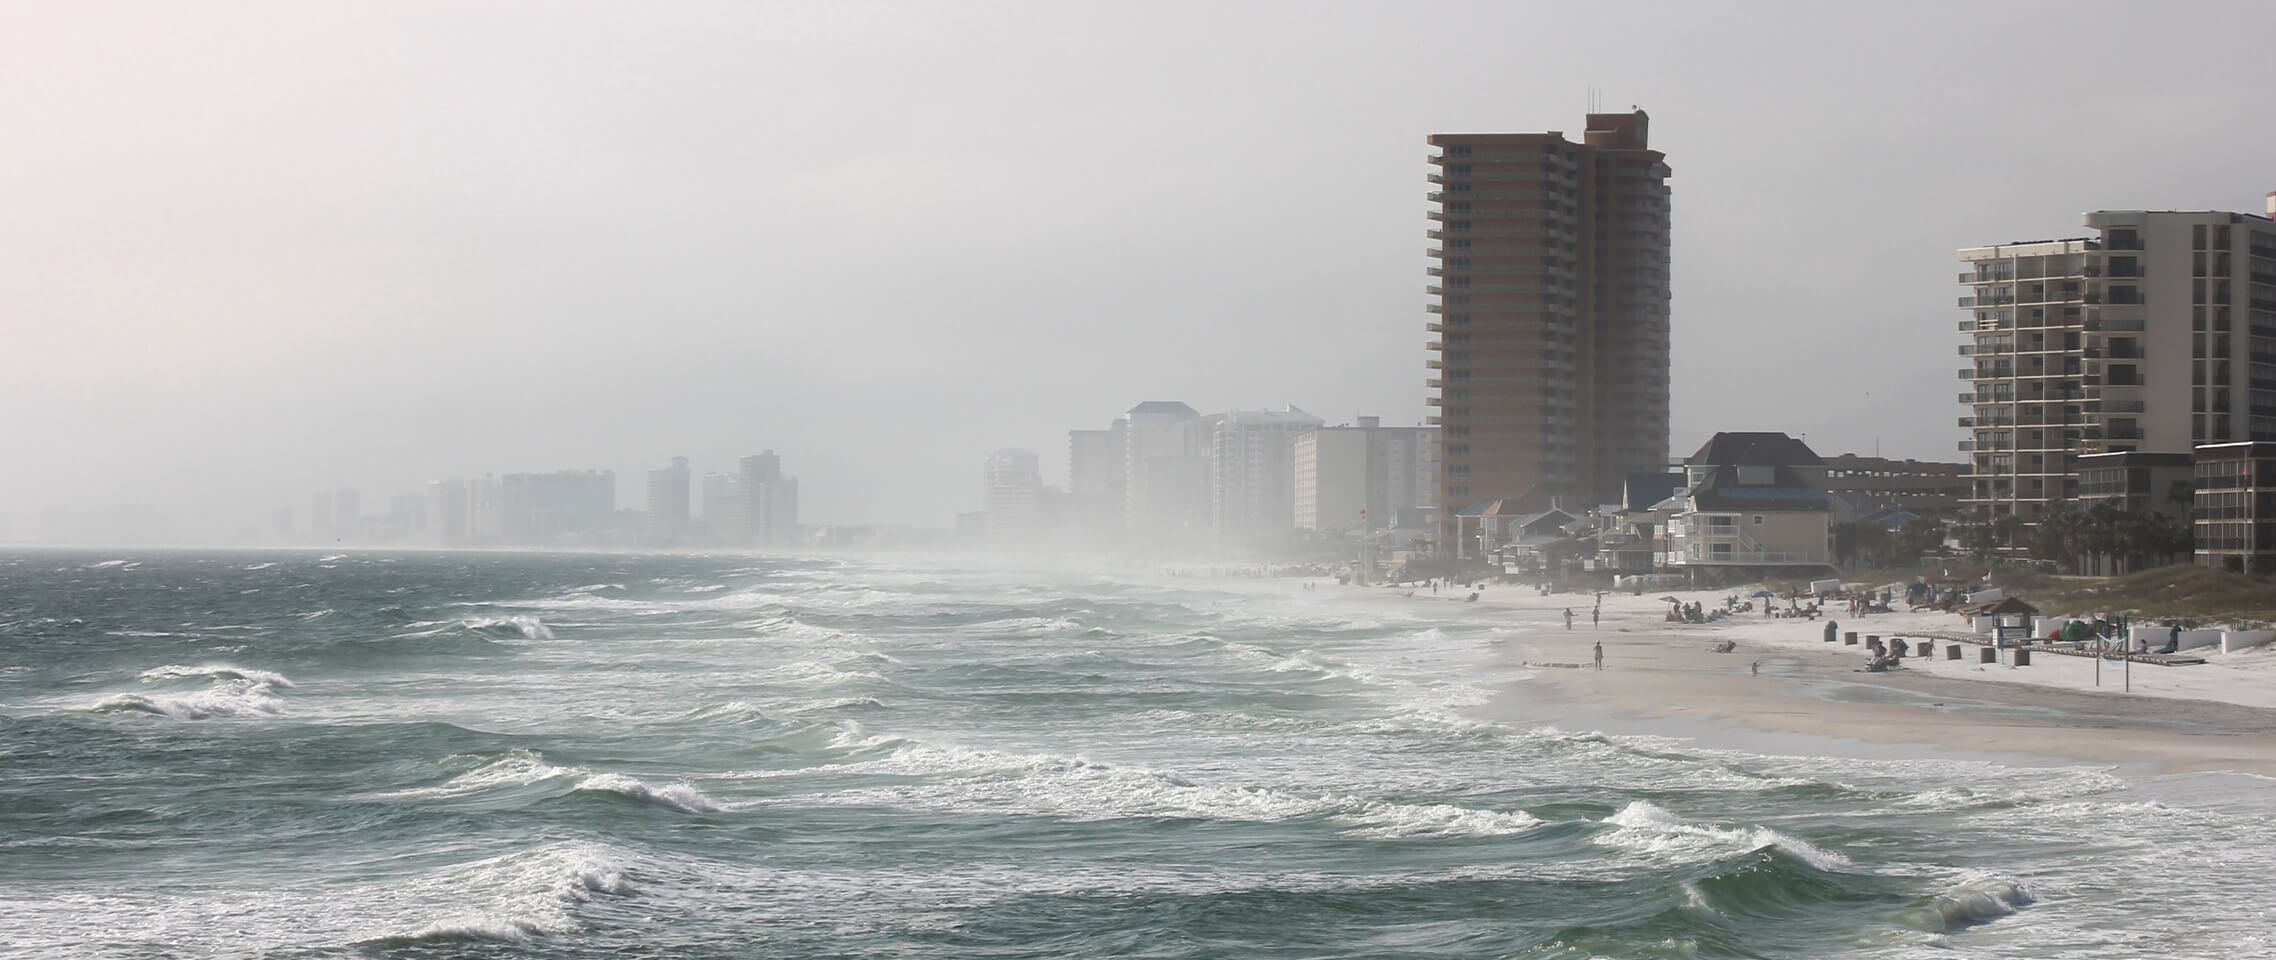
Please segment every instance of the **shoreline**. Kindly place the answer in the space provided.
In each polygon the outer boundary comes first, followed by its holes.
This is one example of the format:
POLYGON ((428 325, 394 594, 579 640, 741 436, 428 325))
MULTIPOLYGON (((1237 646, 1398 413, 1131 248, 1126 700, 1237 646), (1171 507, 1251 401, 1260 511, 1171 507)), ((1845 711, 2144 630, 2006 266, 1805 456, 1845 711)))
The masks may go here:
MULTIPOLYGON (((1734 730, 1785 742, 1819 741, 1819 750, 1859 744, 1876 753, 1901 748, 2029 762, 2123 766, 2158 774, 2239 774, 2276 779, 2276 682, 2259 664, 2134 668, 2135 692, 2091 688, 2092 659, 2045 657, 2024 668, 1942 661, 1865 674, 1861 647, 1822 643, 1823 621, 1764 619, 1740 615, 1707 625, 1665 623, 1666 605, 1648 597, 1606 595, 1601 625, 1590 625, 1591 594, 1537 594, 1519 585, 1493 585, 1474 604, 1460 601, 1469 591, 1403 598, 1432 606, 1451 601, 1464 618, 1522 628, 1500 646, 1510 666, 1536 667, 1530 679, 1505 685, 1481 710, 1494 719, 1569 726, 1578 714, 1603 732, 1726 740, 1734 730), (1591 669, 1592 646, 1604 645, 1605 670, 1591 669), (1709 652, 1719 640, 1737 643, 1731 654, 1709 652), (2189 697, 2200 690, 2231 696, 2228 700, 2189 697), (1561 622, 1567 607, 1577 615, 1569 632, 1561 622)), ((1925 629, 1953 629, 1957 621, 1945 614, 1889 614, 1843 624, 1842 629, 1887 636, 1925 629)), ((1718 605, 1723 593, 1675 592, 1680 599, 1718 605)))

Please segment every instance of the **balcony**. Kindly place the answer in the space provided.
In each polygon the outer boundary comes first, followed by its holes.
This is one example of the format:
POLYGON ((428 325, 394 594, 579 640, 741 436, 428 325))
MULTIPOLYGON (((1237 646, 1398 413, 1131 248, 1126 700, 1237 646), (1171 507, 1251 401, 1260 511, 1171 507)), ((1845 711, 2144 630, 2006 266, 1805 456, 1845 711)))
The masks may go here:
POLYGON ((1971 428, 1976 425, 1974 417, 1959 417, 1957 420, 1957 426, 1961 428, 1971 428))
POLYGON ((1444 349, 1442 341, 1434 339, 1426 342, 1426 350, 1433 351, 1441 351, 1444 349))
POLYGON ((1426 368, 1435 370, 1444 368, 1444 360, 1434 357, 1426 360, 1426 368))
POLYGON ((1977 298, 1973 296, 1963 296, 1957 298, 1957 306, 1961 308, 1969 308, 1974 307, 1977 303, 1977 298))
POLYGON ((1434 321, 1426 324, 1426 331, 1432 333, 1443 333, 1445 324, 1434 321))

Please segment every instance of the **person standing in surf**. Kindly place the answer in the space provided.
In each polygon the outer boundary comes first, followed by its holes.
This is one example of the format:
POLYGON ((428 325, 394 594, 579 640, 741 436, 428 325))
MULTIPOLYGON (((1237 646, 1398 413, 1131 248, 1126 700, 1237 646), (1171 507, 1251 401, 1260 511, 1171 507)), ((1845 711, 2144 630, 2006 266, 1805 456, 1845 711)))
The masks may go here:
POLYGON ((1601 641, 1600 639, 1593 644, 1593 660, 1595 669, 1601 671, 1603 667, 1604 653, 1601 641))

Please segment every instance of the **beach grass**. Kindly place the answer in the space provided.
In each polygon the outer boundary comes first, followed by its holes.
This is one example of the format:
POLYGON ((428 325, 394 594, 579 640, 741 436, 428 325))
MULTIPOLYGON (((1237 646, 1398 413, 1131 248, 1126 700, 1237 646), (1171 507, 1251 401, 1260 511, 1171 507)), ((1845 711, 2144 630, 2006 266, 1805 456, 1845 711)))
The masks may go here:
POLYGON ((2276 578, 2248 575, 2188 563, 2110 577, 2060 576, 2021 571, 2002 571, 1993 582, 2046 611, 2127 612, 2141 617, 2261 623, 2276 622, 2276 578))

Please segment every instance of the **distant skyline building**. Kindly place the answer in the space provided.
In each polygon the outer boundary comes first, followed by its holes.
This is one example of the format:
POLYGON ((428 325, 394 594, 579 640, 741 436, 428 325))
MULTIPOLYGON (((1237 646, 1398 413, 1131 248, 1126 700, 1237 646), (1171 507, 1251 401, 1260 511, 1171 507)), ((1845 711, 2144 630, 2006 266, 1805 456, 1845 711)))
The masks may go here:
POLYGON ((1296 528, 1319 531, 1381 531, 1395 526, 1400 511, 1433 506, 1437 492, 1437 429, 1429 427, 1382 427, 1378 417, 1359 417, 1357 426, 1321 427, 1298 435, 1294 444, 1292 470, 1293 521, 1296 528))
POLYGON ((437 545, 444 547, 465 547, 474 545, 470 523, 468 484, 463 478, 455 477, 431 482, 428 487, 429 512, 432 518, 431 540, 437 545))
POLYGON ((1124 526, 1128 542, 1133 546, 1162 545, 1194 538, 1207 532, 1210 519, 1210 464, 1201 417, 1187 404, 1175 401, 1147 401, 1134 406, 1126 415, 1124 458, 1125 495, 1124 526))
POLYGON ((1119 542, 1124 536, 1124 513, 1126 506, 1126 463, 1128 420, 1118 417, 1108 429, 1074 430, 1069 432, 1068 504, 1071 522, 1084 539, 1095 545, 1119 542))
POLYGON ((1455 515, 1463 507, 1535 490, 1590 503, 1615 502, 1627 474, 1665 470, 1669 445, 1670 195, 1665 155, 1648 147, 1648 116, 1639 111, 1588 115, 1582 143, 1568 142, 1561 132, 1521 134, 1433 134, 1431 249, 1429 399, 1441 427, 1440 549, 1453 550, 1455 515))
POLYGON ((988 539, 999 542, 1029 541, 1040 532, 1043 488, 1037 454, 1024 449, 1006 448, 991 454, 986 460, 983 475, 983 511, 986 515, 985 530, 988 539))
POLYGON ((526 546, 565 545, 603 545, 609 542, 615 523, 615 479, 613 471, 589 470, 507 474, 500 478, 499 487, 504 543, 526 546))
POLYGON ((1212 529, 1221 540, 1239 541, 1282 534, 1294 527, 1293 464, 1297 436, 1323 426, 1324 420, 1291 405, 1278 410, 1236 410, 1204 418, 1212 529))
POLYGON ((328 492, 319 492, 311 497, 309 532, 309 538, 312 543, 323 544, 333 542, 337 537, 333 517, 334 495, 328 492))
POLYGON ((1826 459, 1825 490, 1865 514, 1880 510, 1898 510, 1933 519, 1955 517, 1969 491, 1968 464, 1885 458, 1844 453, 1826 459))
POLYGON ((1969 409, 1958 425, 1971 433, 1959 446, 1969 457, 1967 505, 1994 517, 2011 515, 2031 523, 2050 502, 2080 497, 2079 456, 2132 451, 2187 454, 2198 444, 2276 440, 2276 223, 2263 216, 2216 211, 2102 210, 2083 217, 2093 236, 1960 249, 1968 295, 1961 298, 1962 403, 1969 409))
POLYGON ((731 473, 706 472, 700 482, 700 498, 702 526, 710 542, 721 544, 739 543, 746 529, 738 489, 738 475, 731 473))
POLYGON ((798 541, 798 481, 783 474, 780 457, 771 449, 741 459, 736 487, 743 528, 736 542, 748 545, 767 546, 793 545, 798 541))
POLYGON ((426 537, 429 520, 428 499, 424 493, 411 492, 393 495, 389 500, 388 511, 384 519, 382 538, 389 542, 408 542, 420 540, 426 537))
POLYGON ((352 489, 341 489, 335 492, 332 518, 335 539, 352 542, 361 535, 363 521, 359 491, 352 489))
POLYGON ((648 471, 647 509, 650 538, 667 544, 680 542, 688 536, 691 522, 691 495, 692 477, 688 459, 684 457, 673 457, 668 466, 648 471))

